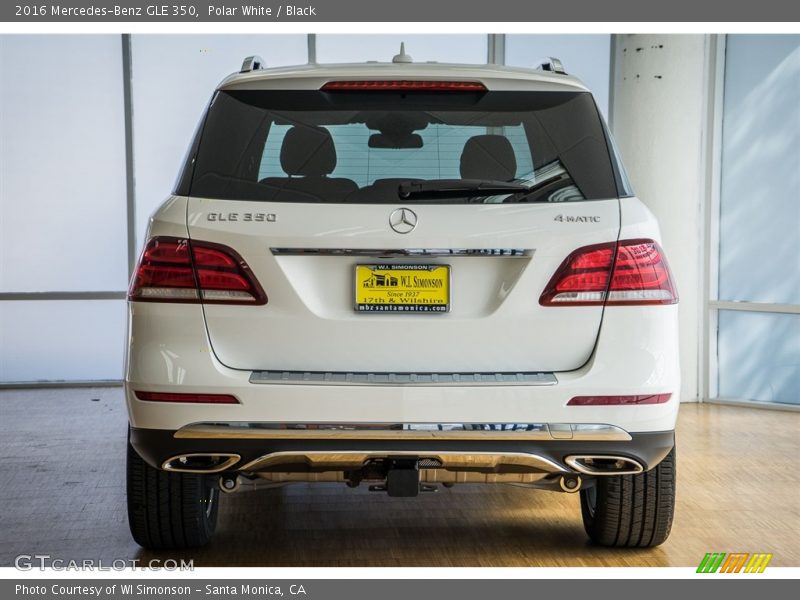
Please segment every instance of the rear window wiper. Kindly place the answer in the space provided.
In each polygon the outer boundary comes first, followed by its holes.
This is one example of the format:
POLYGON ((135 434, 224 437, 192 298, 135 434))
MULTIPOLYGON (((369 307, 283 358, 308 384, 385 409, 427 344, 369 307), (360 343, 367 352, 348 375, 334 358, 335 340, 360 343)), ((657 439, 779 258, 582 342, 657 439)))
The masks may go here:
POLYGON ((499 181, 472 179, 450 179, 419 182, 405 182, 400 184, 398 188, 398 194, 401 199, 434 198, 456 198, 489 196, 501 194, 512 194, 529 191, 528 187, 521 184, 499 181))
POLYGON ((528 197, 532 196, 543 195, 539 192, 550 191, 549 188, 555 186, 559 186, 567 181, 571 181, 571 177, 565 173, 558 173, 545 178, 529 186, 524 186, 525 188, 524 193, 516 201, 528 201, 528 197))
POLYGON ((545 178, 531 185, 526 185, 519 183, 485 180, 458 179, 400 183, 398 190, 398 196, 403 199, 448 198, 485 197, 497 195, 519 195, 515 201, 528 201, 529 197, 555 186, 571 180, 568 174, 561 172, 545 178))

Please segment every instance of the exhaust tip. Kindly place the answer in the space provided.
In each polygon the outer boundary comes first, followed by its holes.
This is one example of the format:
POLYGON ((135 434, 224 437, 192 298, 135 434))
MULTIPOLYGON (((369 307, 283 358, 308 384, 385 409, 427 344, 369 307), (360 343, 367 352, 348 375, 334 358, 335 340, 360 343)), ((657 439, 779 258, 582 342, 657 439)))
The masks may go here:
POLYGON ((165 460, 162 464, 162 470, 173 472, 194 473, 214 473, 222 471, 230 467, 239 462, 241 458, 239 454, 221 453, 192 453, 178 455, 165 460))
POLYGON ((572 455, 565 459, 566 464, 576 471, 586 475, 600 476, 629 475, 641 473, 644 471, 643 465, 637 461, 627 457, 608 455, 572 455))

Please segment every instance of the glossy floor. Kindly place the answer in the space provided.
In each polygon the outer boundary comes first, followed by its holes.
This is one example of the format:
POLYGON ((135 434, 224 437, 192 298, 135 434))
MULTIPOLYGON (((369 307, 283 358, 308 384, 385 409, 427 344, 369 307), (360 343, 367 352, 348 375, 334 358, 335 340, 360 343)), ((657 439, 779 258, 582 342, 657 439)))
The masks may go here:
POLYGON ((690 403, 682 406, 678 432, 678 512, 670 540, 660 548, 646 550, 611 550, 592 546, 583 533, 577 496, 502 486, 465 486, 422 495, 415 499, 395 499, 361 488, 354 490, 335 484, 314 487, 306 484, 223 497, 216 537, 208 547, 195 552, 154 554, 141 550, 128 535, 125 505, 124 470, 126 418, 120 388, 0 391, 0 566, 11 566, 16 555, 44 553, 60 559, 193 558, 196 566, 696 566, 706 551, 773 552, 773 565, 800 566, 800 471, 795 467, 800 450, 800 413, 690 403))

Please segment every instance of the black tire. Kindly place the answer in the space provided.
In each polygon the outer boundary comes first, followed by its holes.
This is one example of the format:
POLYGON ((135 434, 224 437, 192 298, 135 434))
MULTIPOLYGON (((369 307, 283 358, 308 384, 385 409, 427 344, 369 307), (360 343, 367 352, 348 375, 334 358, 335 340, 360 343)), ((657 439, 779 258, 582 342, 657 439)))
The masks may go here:
POLYGON ((675 503, 676 475, 676 457, 674 447, 664 460, 649 471, 635 475, 597 477, 595 486, 580 491, 582 513, 585 530, 593 542, 601 546, 620 547, 652 547, 660 545, 668 538, 672 525, 675 503))
POLYGON ((127 503, 129 527, 135 541, 144 548, 155 550, 171 550, 191 548, 204 545, 209 541, 216 527, 219 499, 219 491, 211 477, 203 475, 166 472, 149 466, 128 442, 127 461, 127 503))

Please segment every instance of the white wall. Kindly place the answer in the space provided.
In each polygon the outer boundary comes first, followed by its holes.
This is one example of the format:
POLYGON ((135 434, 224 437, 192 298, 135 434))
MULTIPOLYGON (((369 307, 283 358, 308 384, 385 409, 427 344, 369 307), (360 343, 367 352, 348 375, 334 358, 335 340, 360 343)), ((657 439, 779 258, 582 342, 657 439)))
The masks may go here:
POLYGON ((704 200, 702 190, 704 168, 702 147, 704 126, 706 35, 619 35, 616 44, 613 119, 613 132, 637 195, 653 212, 660 222, 664 247, 676 280, 680 297, 680 345, 683 401, 698 399, 699 336, 702 310, 701 276, 703 227, 702 210, 704 200))
MULTIPOLYGON (((121 40, 119 35, 1 35, 0 40, 0 293, 55 292, 107 292, 123 290, 127 284, 125 151, 121 40)), ((71 301, 23 300, 0 300, 0 381, 119 379, 121 375, 125 308, 125 300, 71 301)))
POLYGON ((119 35, 78 36, 0 35, 0 244, 0 292, 25 292, 123 289, 127 281, 125 245, 116 243, 125 239, 126 225, 123 89, 121 70, 121 44, 119 35))

